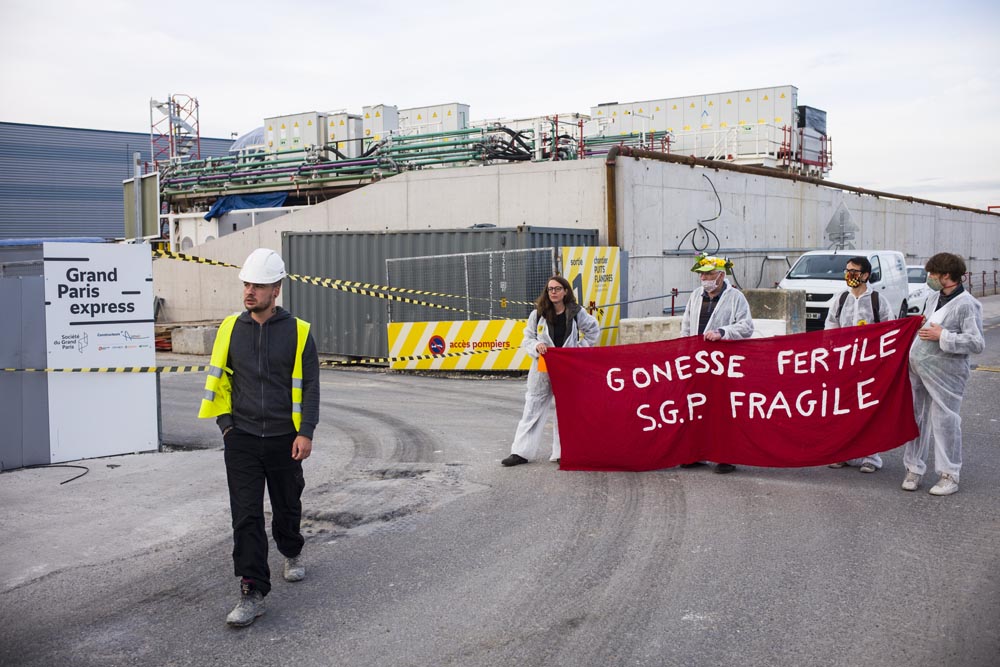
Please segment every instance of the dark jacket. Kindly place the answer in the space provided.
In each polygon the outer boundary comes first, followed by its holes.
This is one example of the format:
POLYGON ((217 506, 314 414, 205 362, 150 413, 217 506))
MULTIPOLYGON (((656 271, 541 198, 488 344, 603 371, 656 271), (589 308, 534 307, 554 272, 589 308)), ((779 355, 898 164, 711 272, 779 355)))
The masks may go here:
MULTIPOLYGON (((232 413, 218 416, 217 423, 222 431, 231 426, 253 435, 267 437, 289 434, 296 431, 292 420, 291 377, 294 365, 297 339, 296 321, 287 310, 278 307, 275 313, 261 326, 245 311, 237 319, 232 332, 227 365, 232 371, 232 413)), ((303 383, 302 420, 298 434, 311 438, 318 422, 319 410, 319 364, 316 345, 310 332, 303 354, 303 383)))

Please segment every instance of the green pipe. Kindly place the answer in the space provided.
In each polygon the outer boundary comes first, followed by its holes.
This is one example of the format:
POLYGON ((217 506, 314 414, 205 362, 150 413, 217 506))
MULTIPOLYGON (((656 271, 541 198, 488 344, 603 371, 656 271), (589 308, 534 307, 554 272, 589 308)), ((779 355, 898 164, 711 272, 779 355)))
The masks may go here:
POLYGON ((455 136, 472 134, 485 132, 484 128, 466 128, 464 129, 445 131, 434 133, 407 135, 391 135, 393 143, 412 140, 423 140, 428 138, 432 138, 444 136, 455 136))
POLYGON ((465 140, 458 140, 451 142, 435 142, 402 146, 384 147, 377 152, 393 153, 421 150, 423 149, 480 144, 483 140, 479 139, 467 139, 465 140))

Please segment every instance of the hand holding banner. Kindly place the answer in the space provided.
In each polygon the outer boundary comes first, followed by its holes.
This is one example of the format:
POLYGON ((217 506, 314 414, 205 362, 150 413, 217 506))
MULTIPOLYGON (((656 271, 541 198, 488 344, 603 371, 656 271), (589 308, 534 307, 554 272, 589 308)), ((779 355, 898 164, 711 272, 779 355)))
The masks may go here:
POLYGON ((698 335, 671 341, 612 347, 549 350, 546 359, 556 401, 562 448, 562 470, 652 470, 702 460, 771 467, 798 467, 824 465, 892 449, 917 436, 907 364, 909 348, 921 319, 906 318, 876 324, 771 338, 708 343, 698 335))

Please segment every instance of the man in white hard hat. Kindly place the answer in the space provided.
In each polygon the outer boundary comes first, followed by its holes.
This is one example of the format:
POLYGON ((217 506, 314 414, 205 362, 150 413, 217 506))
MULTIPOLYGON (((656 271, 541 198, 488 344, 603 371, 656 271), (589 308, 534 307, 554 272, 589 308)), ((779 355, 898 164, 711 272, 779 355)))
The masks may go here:
POLYGON ((302 492, 304 488, 302 461, 309 457, 319 413, 319 360, 309 325, 275 304, 286 274, 283 259, 273 250, 261 248, 250 254, 240 272, 245 310, 224 319, 217 333, 199 417, 215 417, 223 435, 234 538, 233 558, 235 575, 241 578, 241 598, 226 620, 230 626, 248 626, 265 611, 264 599, 271 589, 262 495, 266 484, 272 507, 272 533, 278 549, 285 558, 283 577, 288 582, 301 581, 306 572, 300 555, 305 541, 300 531, 302 492))

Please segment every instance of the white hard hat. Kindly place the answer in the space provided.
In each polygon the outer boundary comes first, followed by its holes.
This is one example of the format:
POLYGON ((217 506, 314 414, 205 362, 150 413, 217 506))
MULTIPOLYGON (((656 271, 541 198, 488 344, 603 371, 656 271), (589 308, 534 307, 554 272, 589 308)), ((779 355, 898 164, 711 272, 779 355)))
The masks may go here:
POLYGON ((258 248, 249 255, 244 263, 239 275, 240 280, 244 282, 262 285, 268 285, 276 283, 286 277, 285 265, 279 254, 271 249, 263 248, 258 248))

